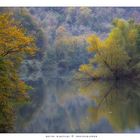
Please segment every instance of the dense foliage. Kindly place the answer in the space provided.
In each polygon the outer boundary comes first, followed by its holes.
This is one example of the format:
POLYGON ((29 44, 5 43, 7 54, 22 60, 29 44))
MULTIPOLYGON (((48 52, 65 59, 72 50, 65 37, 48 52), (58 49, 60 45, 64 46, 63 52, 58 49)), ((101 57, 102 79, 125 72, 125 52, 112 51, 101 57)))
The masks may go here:
POLYGON ((137 78, 139 77, 140 65, 140 48, 139 44, 140 36, 139 31, 140 33, 140 25, 131 20, 127 22, 127 21, 119 19, 117 19, 113 21, 113 23, 114 27, 112 29, 110 33, 106 39, 102 40, 97 36, 95 35, 89 36, 87 40, 90 46, 86 49, 91 53, 93 53, 93 57, 89 59, 89 64, 85 64, 80 66, 79 71, 89 75, 90 77, 97 78, 101 78, 103 77, 107 78, 111 77, 116 79, 129 78, 137 78))
POLYGON ((5 132, 10 131, 13 126, 14 116, 14 108, 17 103, 22 103, 22 101, 25 101, 28 96, 27 92, 29 88, 25 83, 24 81, 20 80, 19 73, 19 68, 24 58, 29 55, 34 55, 37 49, 35 47, 34 40, 32 36, 28 36, 24 30, 17 22, 10 13, 1 13, 0 16, 0 126, 1 132, 5 132))
POLYGON ((27 9, 30 14, 34 19, 38 21, 38 25, 42 28, 45 36, 45 45, 43 61, 42 60, 41 66, 44 73, 49 75, 49 73, 54 76, 58 76, 62 74, 66 74, 73 73, 73 71, 77 70, 80 65, 84 63, 85 64, 87 63, 87 59, 93 54, 89 54, 85 51, 87 44, 85 40, 86 40, 87 36, 94 34, 96 34, 102 40, 106 38, 111 29, 113 25, 111 23, 114 18, 122 18, 127 20, 131 18, 138 22, 140 21, 139 10, 139 8, 107 8, 85 7, 69 7, 65 8, 59 7, 46 7, 42 8, 29 8, 27 9))
POLYGON ((61 75, 67 75, 74 72, 74 71, 78 69, 79 65, 83 63, 86 63, 88 59, 88 55, 85 48, 86 44, 84 35, 78 36, 71 35, 63 26, 62 26, 57 29, 57 35, 55 40, 54 41, 54 45, 50 47, 47 48, 47 54, 45 58, 44 59, 43 66, 42 68, 44 72, 48 74, 52 74, 54 78, 55 77, 61 75))

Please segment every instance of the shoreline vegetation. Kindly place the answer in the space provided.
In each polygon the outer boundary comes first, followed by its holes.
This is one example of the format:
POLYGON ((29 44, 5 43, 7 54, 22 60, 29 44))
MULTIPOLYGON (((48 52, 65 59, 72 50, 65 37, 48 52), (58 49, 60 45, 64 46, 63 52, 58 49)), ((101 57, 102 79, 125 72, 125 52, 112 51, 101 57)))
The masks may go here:
POLYGON ((19 70, 19 68, 26 57, 31 56, 32 56, 36 53, 37 49, 35 46, 33 37, 28 35, 27 34, 24 29, 19 23, 15 20, 13 15, 9 13, 1 13, 0 16, 0 132, 13 132, 14 130, 14 124, 16 119, 15 112, 16 114, 16 109, 21 105, 27 102, 29 98, 28 91, 31 90, 31 87, 27 85, 24 81, 20 79, 19 70))
POLYGON ((79 67, 79 72, 87 76, 93 80, 102 79, 110 79, 114 80, 125 79, 139 79, 140 77, 140 28, 140 24, 135 23, 133 20, 126 21, 122 19, 114 19, 112 25, 113 23, 113 27, 111 31, 106 39, 102 40, 96 35, 92 35, 87 38, 87 41, 89 45, 89 47, 87 47, 87 51, 92 54, 92 56, 89 60, 89 64, 84 64, 79 67))

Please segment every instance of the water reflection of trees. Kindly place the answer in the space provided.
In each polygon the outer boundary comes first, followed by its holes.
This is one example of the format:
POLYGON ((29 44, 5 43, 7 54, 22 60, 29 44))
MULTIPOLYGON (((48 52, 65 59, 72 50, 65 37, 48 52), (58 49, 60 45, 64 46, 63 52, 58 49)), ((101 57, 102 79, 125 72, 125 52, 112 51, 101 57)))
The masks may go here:
POLYGON ((135 82, 129 81, 107 82, 100 81, 100 82, 85 83, 85 82, 81 84, 80 93, 96 102, 96 103, 95 107, 89 107, 88 111, 90 115, 90 120, 93 124, 93 122, 97 123, 98 122, 103 118, 107 118, 110 123, 115 131, 118 132, 122 132, 129 129, 133 129, 139 126, 140 126, 140 92, 139 94, 140 88, 140 82, 136 81, 135 82))
POLYGON ((44 86, 42 78, 41 78, 39 79, 38 79, 34 81, 28 81, 28 84, 32 86, 33 89, 28 93, 30 95, 29 102, 26 104, 25 104, 18 109, 16 122, 16 132, 21 132, 21 128, 24 128, 32 119, 32 118, 35 114, 42 104, 42 102, 44 94, 43 90, 44 90, 43 88, 44 86))

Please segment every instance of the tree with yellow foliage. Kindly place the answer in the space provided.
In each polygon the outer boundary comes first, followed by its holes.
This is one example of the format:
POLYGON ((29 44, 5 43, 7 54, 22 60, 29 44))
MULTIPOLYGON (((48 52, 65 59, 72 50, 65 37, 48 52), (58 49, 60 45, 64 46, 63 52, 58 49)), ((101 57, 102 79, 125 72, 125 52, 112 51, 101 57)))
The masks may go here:
POLYGON ((25 54, 34 54, 34 53, 36 50, 34 46, 34 39, 30 36, 26 36, 26 32, 19 26, 18 27, 18 23, 13 19, 11 14, 7 14, 1 14, 0 17, 0 56, 3 57, 8 56, 12 56, 12 55, 20 53, 25 54))
POLYGON ((13 108, 15 104, 19 102, 20 103, 24 101, 28 96, 27 91, 29 90, 29 86, 26 85, 24 81, 20 80, 19 72, 19 68, 23 59, 29 55, 34 55, 37 50, 35 46, 33 37, 26 34, 26 32, 17 21, 13 18, 12 14, 6 13, 1 13, 0 16, 0 113, 0 130, 1 132, 5 132, 10 131, 9 129, 13 127, 8 125, 12 125, 12 121, 15 119, 9 120, 8 114, 12 114, 14 113, 14 109, 13 108), (3 124, 6 123, 8 124, 3 124))
POLYGON ((97 78, 103 78, 101 77, 120 79, 126 77, 131 77, 135 76, 139 74, 139 62, 140 58, 139 45, 137 45, 140 38, 139 31, 140 33, 140 25, 136 24, 132 21, 131 20, 127 22, 127 21, 121 19, 117 19, 113 21, 114 27, 106 39, 102 40, 96 35, 92 35, 87 38, 87 41, 89 45, 88 49, 87 47, 88 52, 93 54, 93 57, 89 59, 89 64, 85 64, 80 66, 80 71, 89 75, 92 75, 92 77, 97 78), (85 67, 86 65, 86 72, 83 68, 83 66, 85 67), (87 67, 90 65, 90 68, 87 67), (91 72, 91 68, 92 66, 92 70, 91 72))

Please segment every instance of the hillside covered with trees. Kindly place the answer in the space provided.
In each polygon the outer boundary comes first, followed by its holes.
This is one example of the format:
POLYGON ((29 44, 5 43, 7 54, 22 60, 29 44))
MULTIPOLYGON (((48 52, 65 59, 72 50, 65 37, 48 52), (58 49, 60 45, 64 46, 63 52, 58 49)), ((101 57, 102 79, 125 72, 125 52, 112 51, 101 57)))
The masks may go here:
MULTIPOLYGON (((44 59, 42 67, 43 70, 48 71, 54 71, 52 76, 56 75, 56 76, 66 73, 66 75, 74 71, 74 72, 77 71, 80 65, 88 63, 88 60, 92 54, 91 54, 86 51, 88 46, 88 44, 87 37, 88 37, 94 34, 98 36, 102 40, 103 40, 108 37, 109 34, 114 26, 115 23, 111 23, 116 19, 129 20, 134 20, 135 24, 139 23, 140 19, 139 12, 139 8, 100 8, 92 7, 94 8, 82 7, 75 8, 73 7, 63 8, 59 8, 55 7, 57 8, 29 8, 28 10, 32 16, 38 20, 39 25, 43 30, 46 35, 46 54, 44 55, 44 59), (54 57, 50 54, 52 54, 55 53, 54 57)), ((127 32, 126 32, 123 34, 127 34, 127 32)), ((126 28, 128 27, 123 27, 126 28)))

